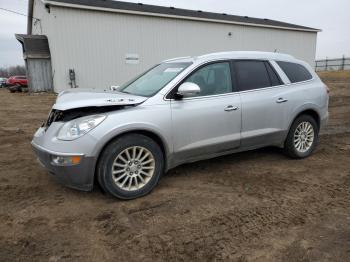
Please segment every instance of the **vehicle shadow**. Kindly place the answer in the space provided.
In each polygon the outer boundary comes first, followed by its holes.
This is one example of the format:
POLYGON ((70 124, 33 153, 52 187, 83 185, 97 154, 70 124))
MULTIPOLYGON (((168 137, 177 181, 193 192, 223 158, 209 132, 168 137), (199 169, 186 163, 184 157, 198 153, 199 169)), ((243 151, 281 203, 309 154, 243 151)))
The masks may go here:
MULTIPOLYGON (((161 181, 152 194, 154 194, 162 185, 170 183, 168 186, 172 183, 171 179, 177 177, 183 177, 188 176, 193 178, 198 176, 201 177, 214 176, 223 171, 232 170, 236 169, 239 165, 241 168, 247 165, 247 169, 251 169, 254 164, 258 162, 264 165, 265 160, 268 167, 275 162, 285 161, 289 159, 283 152, 282 148, 272 147, 263 148, 231 154, 213 158, 180 165, 172 169, 165 173, 161 181)), ((119 201, 107 193, 95 182, 93 193, 94 197, 98 195, 105 197, 111 201, 119 201)))

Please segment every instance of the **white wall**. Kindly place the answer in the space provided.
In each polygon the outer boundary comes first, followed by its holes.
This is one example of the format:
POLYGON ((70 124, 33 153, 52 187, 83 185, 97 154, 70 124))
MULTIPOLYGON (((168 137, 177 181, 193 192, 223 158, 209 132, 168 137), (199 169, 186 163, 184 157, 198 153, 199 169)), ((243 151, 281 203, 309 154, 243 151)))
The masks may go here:
POLYGON ((78 87, 91 88, 103 88, 123 83, 149 67, 165 59, 181 56, 196 55, 220 51, 248 50, 271 51, 278 50, 278 52, 287 53, 314 65, 317 33, 225 24, 135 15, 54 7, 50 7, 50 15, 45 9, 40 1, 35 1, 34 17, 39 17, 42 21, 33 25, 33 33, 47 35, 51 52, 55 92, 69 88, 69 81, 68 72, 69 68, 75 69, 78 87), (125 64, 125 56, 130 53, 139 55, 140 63, 136 65, 125 64), (228 36, 228 32, 232 32, 232 37, 228 36))

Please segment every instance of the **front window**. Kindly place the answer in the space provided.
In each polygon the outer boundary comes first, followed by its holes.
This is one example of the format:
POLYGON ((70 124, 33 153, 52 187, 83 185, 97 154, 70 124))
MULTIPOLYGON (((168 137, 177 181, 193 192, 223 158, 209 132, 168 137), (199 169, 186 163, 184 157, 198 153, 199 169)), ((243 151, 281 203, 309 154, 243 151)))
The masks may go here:
POLYGON ((200 88, 200 93, 191 96, 206 96, 222 94, 228 93, 232 92, 232 86, 230 66, 229 62, 220 62, 218 63, 213 63, 200 68, 189 76, 184 82, 189 82, 197 84, 200 88))
POLYGON ((118 91, 135 95, 150 97, 157 93, 159 91, 172 80, 192 63, 186 62, 188 63, 163 63, 156 66, 151 69, 143 74, 139 77, 127 83, 119 88, 118 91))

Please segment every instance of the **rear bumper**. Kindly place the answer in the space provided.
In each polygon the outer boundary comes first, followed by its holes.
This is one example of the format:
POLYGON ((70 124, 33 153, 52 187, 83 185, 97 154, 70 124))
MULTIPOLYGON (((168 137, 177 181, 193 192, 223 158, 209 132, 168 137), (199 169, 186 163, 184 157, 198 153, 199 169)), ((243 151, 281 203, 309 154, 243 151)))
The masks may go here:
POLYGON ((87 157, 81 154, 82 158, 79 164, 67 166, 59 166, 52 163, 52 156, 59 156, 76 155, 72 154, 54 152, 44 148, 32 141, 32 146, 40 164, 47 170, 52 177, 60 183, 68 187, 84 191, 90 191, 93 189, 94 177, 94 166, 96 161, 95 157, 87 157))
POLYGON ((328 123, 329 116, 329 112, 327 110, 327 112, 322 118, 320 121, 320 129, 323 129, 328 123))

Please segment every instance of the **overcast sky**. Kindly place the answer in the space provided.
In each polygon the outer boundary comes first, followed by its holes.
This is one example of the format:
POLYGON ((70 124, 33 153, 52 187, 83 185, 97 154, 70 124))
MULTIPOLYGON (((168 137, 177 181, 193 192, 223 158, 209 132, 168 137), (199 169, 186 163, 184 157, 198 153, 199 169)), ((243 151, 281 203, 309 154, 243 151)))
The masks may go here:
MULTIPOLYGON (((317 53, 317 58, 334 57, 339 57, 343 55, 350 56, 350 0, 203 0, 199 1, 191 0, 137 0, 132 2, 141 2, 147 4, 151 4, 176 7, 181 8, 207 11, 253 17, 273 19, 316 28, 322 29, 322 32, 318 34, 317 53)), ((8 12, 4 11, 0 9, 0 66, 4 66, 23 64, 21 46, 14 37, 14 33, 26 33, 26 17, 8 12)), ((0 0, 0 8, 4 8, 25 14, 27 14, 27 0, 0 0)))

